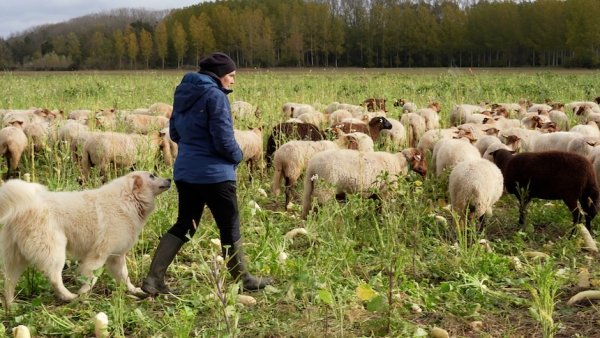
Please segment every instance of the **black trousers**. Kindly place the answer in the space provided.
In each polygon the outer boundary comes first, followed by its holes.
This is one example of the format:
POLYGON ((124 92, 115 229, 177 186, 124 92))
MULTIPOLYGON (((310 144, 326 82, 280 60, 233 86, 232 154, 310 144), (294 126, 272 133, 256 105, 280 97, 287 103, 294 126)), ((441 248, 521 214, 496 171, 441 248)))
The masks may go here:
POLYGON ((204 210, 205 204, 209 208, 215 220, 220 232, 220 237, 222 245, 231 245, 241 238, 240 229, 240 224, 236 188, 236 181, 229 181, 212 184, 195 184, 179 181, 174 181, 178 190, 179 203, 177 221, 167 232, 186 242, 190 239, 186 235, 191 238, 195 234, 194 221, 197 227, 204 210))

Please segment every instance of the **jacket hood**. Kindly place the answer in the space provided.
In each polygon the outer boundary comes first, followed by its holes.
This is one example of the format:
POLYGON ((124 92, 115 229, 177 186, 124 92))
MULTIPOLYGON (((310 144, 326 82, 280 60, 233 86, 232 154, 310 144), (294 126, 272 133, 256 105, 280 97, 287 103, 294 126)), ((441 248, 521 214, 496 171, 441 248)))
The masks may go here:
POLYGON ((208 74, 188 73, 182 78, 181 82, 176 88, 174 96, 174 104, 173 109, 181 113, 185 112, 189 109, 212 87, 218 88, 228 94, 225 88, 222 88, 219 81, 215 81, 215 79, 208 74))

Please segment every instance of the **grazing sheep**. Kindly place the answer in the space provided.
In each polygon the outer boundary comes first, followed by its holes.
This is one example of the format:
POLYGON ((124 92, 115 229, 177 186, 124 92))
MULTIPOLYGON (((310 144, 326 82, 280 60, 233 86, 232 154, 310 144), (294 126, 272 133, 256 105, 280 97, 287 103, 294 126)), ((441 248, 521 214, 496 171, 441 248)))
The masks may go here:
POLYGON ((494 119, 489 117, 483 120, 484 124, 471 123, 467 123, 456 126, 460 130, 469 131, 472 135, 473 139, 476 140, 488 134, 488 130, 492 129, 493 130, 498 130, 496 123, 494 119))
POLYGON ((308 123, 316 125, 321 125, 325 120, 325 115, 322 113, 317 111, 313 111, 313 112, 301 114, 296 118, 304 123, 308 123))
POLYGON ((552 150, 567 151, 568 144, 571 140, 582 137, 582 134, 571 131, 567 132, 556 132, 552 133, 542 134, 536 137, 533 143, 533 149, 529 151, 539 152, 552 150))
POLYGON ((125 116, 124 122, 128 129, 132 132, 142 134, 147 134, 152 131, 158 131, 162 129, 166 126, 169 121, 169 118, 162 116, 138 115, 132 115, 125 116))
POLYGON ((573 126, 570 130, 570 132, 577 133, 579 133, 585 136, 596 137, 600 137, 600 130, 597 123, 594 121, 588 121, 586 124, 582 125, 577 125, 573 126))
MULTIPOLYGON (((353 118, 345 118, 339 123, 337 124, 342 124, 359 125, 366 125, 368 121, 366 122, 361 119, 352 117, 353 118)), ((331 125, 334 126, 334 124, 331 125)))
POLYGON ((292 117, 293 108, 303 105, 304 104, 292 102, 288 102, 282 105, 282 110, 284 114, 288 117, 292 117))
POLYGON ((506 137, 506 143, 493 143, 487 148, 482 156, 483 159, 493 162, 493 156, 489 154, 496 150, 501 149, 505 149, 511 151, 516 151, 518 148, 521 140, 518 136, 514 135, 510 135, 506 137))
POLYGON ((11 172, 16 172, 22 155, 28 146, 28 139, 23 130, 22 123, 15 123, 11 126, 8 126, 0 129, 0 155, 6 159, 8 169, 6 178, 11 178, 11 172))
POLYGON ((346 145, 347 140, 342 131, 336 141, 300 141, 294 140, 281 145, 273 155, 274 176, 273 177, 272 188, 274 196, 279 196, 281 189, 281 180, 285 180, 285 207, 292 201, 292 194, 296 199, 298 195, 293 186, 303 173, 311 157, 316 153, 331 149, 338 149, 346 145))
POLYGON ((47 109, 36 109, 32 110, 12 110, 7 112, 3 117, 3 127, 7 126, 11 124, 15 121, 19 121, 23 122, 23 127, 25 127, 29 124, 34 123, 41 123, 46 121, 48 116, 50 115, 50 111, 47 109))
POLYGON ((439 113, 441 110, 440 104, 436 102, 432 102, 425 108, 418 109, 415 113, 420 115, 425 121, 426 130, 439 129, 440 125, 439 124, 439 113))
POLYGON ((418 141, 426 130, 426 122, 424 118, 420 115, 416 113, 408 113, 402 115, 400 121, 403 125, 408 127, 408 144, 412 147, 416 147, 418 141))
POLYGON ((265 159, 267 168, 271 165, 272 157, 277 148, 277 145, 291 140, 302 140, 319 141, 325 139, 325 134, 316 126, 311 124, 290 122, 282 122, 273 127, 272 132, 267 141, 265 159))
POLYGON ((475 113, 478 113, 486 110, 486 102, 482 102, 478 105, 462 104, 458 104, 453 107, 450 112, 450 126, 456 126, 466 123, 467 117, 475 113))
POLYGON ((481 156, 478 150, 468 140, 462 139, 444 139, 439 141, 434 148, 435 154, 435 165, 434 167, 436 176, 440 176, 444 174, 444 169, 451 168, 464 161, 472 159, 481 159, 481 156))
POLYGON ((234 101, 231 105, 231 113, 235 119, 244 119, 253 116, 260 119, 260 109, 245 101, 234 101))
POLYGON ((74 120, 78 120, 82 118, 88 118, 94 113, 90 110, 73 110, 68 114, 67 119, 74 120))
POLYGON ((352 132, 344 135, 346 139, 346 148, 366 152, 370 152, 374 151, 374 142, 371 136, 361 132, 352 132))
POLYGON ((349 104, 345 104, 341 103, 342 104, 338 104, 337 109, 343 109, 347 110, 355 116, 366 112, 366 111, 365 107, 358 105, 349 104))
POLYGON ((475 146, 479 152, 482 158, 489 146, 495 143, 502 143, 498 136, 494 135, 487 135, 480 138, 476 141, 475 146))
POLYGON ((364 101, 363 102, 363 106, 365 106, 368 112, 383 111, 387 111, 386 108, 386 99, 370 98, 369 98, 364 101))
POLYGON ((235 139, 239 146, 242 152, 244 159, 247 159, 247 163, 249 167, 251 172, 254 171, 254 164, 261 158, 263 149, 262 132, 262 128, 252 128, 254 129, 241 131, 243 130, 234 129, 234 135, 235 139))
POLYGON ((69 121, 60 128, 58 132, 58 140, 61 141, 66 142, 67 145, 71 145, 73 138, 81 133, 90 131, 88 127, 79 123, 75 121, 69 121))
POLYGON ((87 138, 83 144, 81 161, 83 178, 84 180, 89 177, 90 171, 92 166, 98 166, 100 170, 100 175, 105 175, 111 165, 120 168, 126 168, 131 167, 144 155, 152 155, 157 154, 161 143, 161 138, 159 132, 153 132, 146 135, 140 135, 111 132, 103 132, 101 133, 83 133, 78 136, 87 138))
POLYGON ((551 110, 549 113, 550 120, 557 123, 557 125, 561 130, 568 131, 570 130, 570 124, 568 116, 562 111, 556 110, 551 110))
POLYGON ((484 214, 492 215, 492 206, 499 200, 502 195, 504 186, 502 173, 498 167, 492 162, 479 158, 464 161, 456 165, 452 171, 449 178, 449 185, 450 199, 452 207, 459 215, 464 223, 476 216, 484 225, 484 214))
POLYGON ((417 147, 420 150, 424 152, 427 150, 433 151, 436 143, 441 139, 450 139, 458 135, 459 131, 457 127, 451 127, 444 129, 435 129, 426 131, 419 140, 417 147))
POLYGON ((532 102, 526 99, 522 98, 520 99, 519 99, 517 103, 500 103, 492 104, 491 107, 494 111, 495 110, 499 108, 504 108, 508 110, 509 111, 513 111, 515 112, 522 108, 526 110, 527 109, 531 106, 532 106, 532 102))
POLYGON ((51 129, 53 126, 48 122, 43 122, 41 123, 35 123, 29 124, 23 128, 23 131, 34 148, 34 153, 39 153, 43 149, 48 150, 48 142, 55 143, 57 138, 51 135, 51 129))
POLYGON ((330 114, 329 118, 329 122, 330 124, 334 124, 342 122, 342 120, 347 118, 351 118, 354 116, 348 111, 343 109, 339 109, 330 114))
POLYGON ((152 115, 159 116, 163 116, 169 119, 171 117, 173 109, 173 106, 165 103, 159 103, 161 102, 153 104, 149 107, 149 113, 152 115))
POLYGON ((580 154, 583 156, 588 157, 593 150, 596 146, 600 145, 600 137, 594 137, 585 136, 573 139, 568 143, 566 151, 580 154))
POLYGON ((378 140, 381 131, 387 129, 392 129, 392 124, 384 117, 375 117, 370 120, 368 124, 361 123, 359 124, 355 124, 343 122, 338 124, 332 125, 332 128, 337 128, 341 130, 345 133, 358 132, 364 133, 370 135, 374 142, 378 140))
POLYGON ((582 216, 577 204, 578 199, 585 215, 586 227, 591 233, 591 223, 600 208, 600 193, 594 169, 590 161, 582 155, 560 151, 553 151, 526 153, 521 153, 513 156, 509 150, 501 149, 493 152, 494 162, 500 169, 504 177, 504 184, 507 192, 516 196, 519 201, 519 225, 526 226, 526 207, 533 197, 548 200, 563 200, 573 215, 573 226, 580 222, 582 216))
POLYGON ((163 160, 167 166, 173 166, 175 160, 178 154, 178 144, 173 141, 170 137, 169 128, 165 128, 160 131, 160 135, 163 139, 163 143, 161 146, 163 153, 163 160))
POLYGON ((301 115, 307 113, 312 113, 316 112, 316 111, 313 106, 306 104, 302 104, 304 105, 295 106, 291 108, 292 112, 292 116, 290 117, 297 118, 301 115))
POLYGON ((391 118, 386 118, 391 125, 392 125, 392 129, 385 129, 381 131, 380 135, 385 141, 390 140, 391 144, 401 147, 405 147, 406 137, 406 129, 403 124, 399 121, 395 119, 391 118))
POLYGON ((415 111, 418 109, 417 105, 413 102, 408 102, 404 99, 398 99, 394 104, 395 107, 399 107, 398 106, 402 107, 402 114, 417 112, 415 111))
POLYGON ((534 151, 534 144, 535 140, 538 136, 542 134, 539 130, 528 130, 520 128, 512 128, 507 130, 502 131, 502 132, 499 136, 502 142, 506 143, 506 138, 511 135, 517 136, 521 141, 519 144, 519 149, 526 152, 534 151))
POLYGON ((309 161, 305 176, 302 218, 306 219, 310 211, 313 196, 317 197, 318 203, 322 204, 333 197, 349 193, 359 193, 364 197, 371 197, 377 199, 381 196, 373 196, 372 188, 378 189, 385 195, 388 191, 387 183, 380 179, 381 172, 387 172, 392 180, 392 186, 396 185, 398 176, 407 174, 410 169, 425 177, 427 173, 427 164, 425 155, 419 149, 411 148, 395 154, 384 152, 358 152, 354 150, 339 149, 329 150, 315 154, 309 161), (328 188, 316 182, 322 179, 328 183, 328 188))

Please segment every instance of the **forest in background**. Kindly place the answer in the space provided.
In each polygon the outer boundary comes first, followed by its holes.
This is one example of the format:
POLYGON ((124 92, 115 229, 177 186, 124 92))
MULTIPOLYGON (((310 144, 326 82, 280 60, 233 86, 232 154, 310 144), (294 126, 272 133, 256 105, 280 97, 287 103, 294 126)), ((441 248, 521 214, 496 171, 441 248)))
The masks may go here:
POLYGON ((228 53, 240 67, 519 67, 574 67, 597 68, 600 61, 600 0, 477 1, 463 0, 446 1, 376 0, 216 0, 178 9, 158 11, 142 9, 121 8, 72 19, 62 23, 41 25, 0 40, 0 70, 156 69, 195 68, 202 57, 216 50, 228 53))

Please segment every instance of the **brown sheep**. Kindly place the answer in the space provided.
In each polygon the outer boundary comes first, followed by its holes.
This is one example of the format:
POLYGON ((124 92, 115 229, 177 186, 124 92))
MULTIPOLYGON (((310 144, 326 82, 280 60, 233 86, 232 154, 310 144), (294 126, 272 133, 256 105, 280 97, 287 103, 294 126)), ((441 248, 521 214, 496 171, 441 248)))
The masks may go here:
POLYGON ((500 149, 492 152, 494 162, 500 169, 504 177, 504 184, 507 191, 519 198, 519 225, 526 226, 526 207, 532 198, 537 198, 551 200, 563 200, 572 213, 574 226, 580 222, 582 215, 577 203, 579 201, 586 220, 586 227, 591 233, 591 223, 598 212, 600 205, 600 190, 596 181, 596 175, 592 164, 587 158, 579 154, 559 151, 527 152, 513 155, 514 151, 500 149))
POLYGON ((272 132, 267 141, 265 157, 267 169, 271 164, 273 155, 277 148, 278 144, 284 143, 290 140, 302 140, 319 141, 325 139, 325 134, 315 125, 305 123, 289 122, 283 122, 273 127, 272 132))
POLYGON ((332 125, 331 128, 337 128, 341 130, 345 133, 359 132, 367 134, 376 142, 379 137, 381 130, 388 129, 392 129, 392 124, 384 117, 378 116, 380 117, 374 117, 370 120, 368 124, 356 124, 348 123, 344 122, 332 125))
POLYGON ((363 102, 363 106, 365 106, 367 110, 367 111, 371 112, 380 111, 386 111, 387 113, 386 106, 386 99, 373 98, 369 98, 364 101, 363 102))

